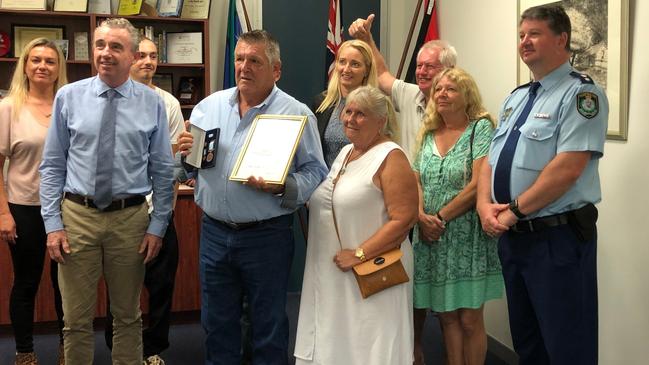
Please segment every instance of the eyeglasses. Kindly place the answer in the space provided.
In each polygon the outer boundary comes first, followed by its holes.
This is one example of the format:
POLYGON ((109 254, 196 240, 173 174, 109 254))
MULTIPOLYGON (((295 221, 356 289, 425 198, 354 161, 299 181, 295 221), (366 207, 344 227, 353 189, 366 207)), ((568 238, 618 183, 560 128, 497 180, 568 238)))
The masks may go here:
POLYGON ((440 63, 436 64, 427 63, 423 63, 421 64, 417 64, 416 66, 417 70, 419 70, 423 69, 426 71, 436 70, 440 70, 444 68, 445 67, 441 64, 440 63))

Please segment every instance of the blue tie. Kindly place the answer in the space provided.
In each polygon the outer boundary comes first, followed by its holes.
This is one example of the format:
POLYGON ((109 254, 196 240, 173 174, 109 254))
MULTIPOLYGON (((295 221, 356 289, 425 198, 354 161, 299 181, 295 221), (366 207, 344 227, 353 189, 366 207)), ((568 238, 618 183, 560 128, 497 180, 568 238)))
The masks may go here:
POLYGON ((514 155, 520 135, 519 128, 525 123, 533 105, 536 95, 537 90, 540 86, 540 82, 533 82, 530 86, 528 99, 521 114, 516 121, 508 137, 504 144, 495 168, 493 185, 495 198, 500 203, 509 203, 512 199, 510 188, 512 163, 514 155))
POLYGON ((115 140, 116 98, 116 91, 113 89, 108 89, 105 93, 107 99, 102 116, 98 144, 94 202, 98 209, 104 209, 112 203, 112 181, 115 140))

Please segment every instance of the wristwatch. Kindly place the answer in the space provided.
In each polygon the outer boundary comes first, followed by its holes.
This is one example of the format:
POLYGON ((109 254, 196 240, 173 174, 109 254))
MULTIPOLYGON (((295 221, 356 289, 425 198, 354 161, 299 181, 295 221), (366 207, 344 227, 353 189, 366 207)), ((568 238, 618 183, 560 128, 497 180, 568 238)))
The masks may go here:
POLYGON ((523 219, 527 216, 524 214, 519 210, 518 201, 517 199, 514 200, 512 200, 509 204, 509 208, 515 216, 519 219, 523 219))
POLYGON ((357 247, 359 248, 356 248, 354 256, 358 258, 361 262, 363 262, 367 259, 366 258, 364 251, 361 247, 357 247))

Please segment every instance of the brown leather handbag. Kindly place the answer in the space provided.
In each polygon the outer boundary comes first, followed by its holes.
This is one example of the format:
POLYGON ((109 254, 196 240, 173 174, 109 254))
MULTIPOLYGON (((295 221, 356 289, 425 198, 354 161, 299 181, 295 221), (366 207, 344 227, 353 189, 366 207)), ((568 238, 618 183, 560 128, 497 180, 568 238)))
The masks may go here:
POLYGON ((353 267, 353 271, 363 298, 366 298, 385 289, 389 288, 396 285, 408 282, 409 278, 402 264, 401 258, 403 254, 400 248, 395 248, 376 257, 359 264, 353 267))

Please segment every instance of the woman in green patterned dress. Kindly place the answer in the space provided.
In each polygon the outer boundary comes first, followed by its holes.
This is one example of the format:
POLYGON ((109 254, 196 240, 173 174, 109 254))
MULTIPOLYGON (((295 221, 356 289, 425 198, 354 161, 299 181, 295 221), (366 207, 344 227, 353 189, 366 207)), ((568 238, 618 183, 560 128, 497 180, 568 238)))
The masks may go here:
POLYGON ((443 70, 436 78, 418 139, 419 150, 413 167, 418 177, 420 192, 418 229, 414 230, 414 250, 415 258, 414 281, 414 306, 419 315, 427 309, 438 312, 443 331, 449 365, 485 364, 487 341, 483 317, 483 305, 485 301, 501 297, 503 292, 503 282, 496 241, 483 233, 475 208, 477 180, 478 175, 471 172, 478 171, 488 151, 494 128, 493 120, 483 106, 475 81, 467 72, 457 68, 443 70))

